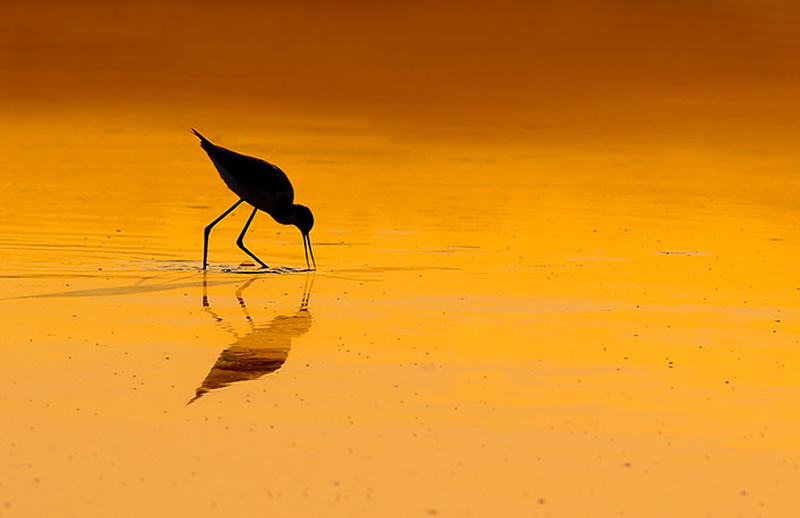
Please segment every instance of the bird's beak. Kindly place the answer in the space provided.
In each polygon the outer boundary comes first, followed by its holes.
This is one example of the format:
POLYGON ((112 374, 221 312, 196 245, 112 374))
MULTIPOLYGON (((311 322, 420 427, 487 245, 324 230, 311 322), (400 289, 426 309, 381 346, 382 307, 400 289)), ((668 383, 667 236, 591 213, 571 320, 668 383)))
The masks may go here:
POLYGON ((303 238, 304 250, 307 266, 310 270, 313 262, 313 270, 316 270, 316 265, 313 253, 311 246, 310 238, 309 234, 305 233, 307 234, 303 234, 303 238), (309 263, 309 253, 311 258, 312 263, 309 263))

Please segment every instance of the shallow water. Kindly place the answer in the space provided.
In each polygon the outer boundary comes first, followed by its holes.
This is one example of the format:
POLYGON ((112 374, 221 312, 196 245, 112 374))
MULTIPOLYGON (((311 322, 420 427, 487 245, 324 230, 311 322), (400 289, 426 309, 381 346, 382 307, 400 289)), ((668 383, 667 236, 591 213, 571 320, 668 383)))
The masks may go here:
POLYGON ((290 174, 298 201, 313 208, 317 223, 311 234, 319 270, 304 273, 301 234, 259 215, 248 234, 247 245, 274 269, 250 274, 234 242, 248 211, 242 207, 213 230, 208 273, 200 270, 203 227, 234 201, 189 132, 145 120, 114 121, 103 113, 2 121, 6 163, 0 195, 1 313, 5 321, 0 356, 0 394, 5 428, 0 445, 0 514, 7 516, 206 516, 241 513, 281 516, 676 516, 783 515, 793 507, 800 478, 798 361, 798 208, 791 193, 799 156, 776 144, 764 151, 680 147, 657 142, 572 144, 417 141, 352 121, 331 119, 313 126, 288 120, 254 134, 225 127, 207 134, 221 145, 273 160, 290 174))

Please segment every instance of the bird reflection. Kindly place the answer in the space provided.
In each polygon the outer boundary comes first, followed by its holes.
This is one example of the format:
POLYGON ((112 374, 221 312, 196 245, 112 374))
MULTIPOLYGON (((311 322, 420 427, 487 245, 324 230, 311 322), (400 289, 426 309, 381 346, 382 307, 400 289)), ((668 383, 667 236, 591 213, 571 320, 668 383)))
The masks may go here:
POLYGON ((240 335, 227 323, 212 310, 208 302, 206 283, 204 278, 203 308, 225 329, 236 337, 236 341, 223 351, 201 384, 196 390, 196 394, 188 403, 192 403, 211 390, 219 389, 236 382, 257 379, 279 369, 285 362, 291 348, 291 340, 304 334, 311 328, 312 317, 308 309, 308 304, 314 279, 307 277, 302 300, 298 311, 293 315, 282 315, 274 317, 269 324, 261 326, 256 325, 248 310, 242 293, 255 281, 255 277, 249 280, 236 290, 236 297, 243 311, 250 330, 246 335, 240 335))

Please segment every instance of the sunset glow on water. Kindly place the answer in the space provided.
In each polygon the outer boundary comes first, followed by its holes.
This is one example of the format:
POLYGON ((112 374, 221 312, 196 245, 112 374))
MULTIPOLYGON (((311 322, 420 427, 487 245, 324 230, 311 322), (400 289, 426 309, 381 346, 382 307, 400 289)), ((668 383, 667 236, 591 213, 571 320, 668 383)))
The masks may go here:
POLYGON ((588 2, 410 3, 140 2, 113 6, 88 1, 13 3, 0 7, 0 182, 0 309, 5 321, 0 342, 0 398, 4 424, 0 447, 0 516, 601 516, 795 516, 800 475, 800 403, 799 150, 800 18, 791 2, 588 2), (296 201, 313 209, 316 272, 306 272, 301 234, 258 213, 247 235, 247 246, 274 269, 256 274, 235 242, 252 208, 241 206, 213 229, 207 271, 202 271, 203 228, 236 201, 188 128, 196 128, 216 144, 278 164, 292 181, 296 201))

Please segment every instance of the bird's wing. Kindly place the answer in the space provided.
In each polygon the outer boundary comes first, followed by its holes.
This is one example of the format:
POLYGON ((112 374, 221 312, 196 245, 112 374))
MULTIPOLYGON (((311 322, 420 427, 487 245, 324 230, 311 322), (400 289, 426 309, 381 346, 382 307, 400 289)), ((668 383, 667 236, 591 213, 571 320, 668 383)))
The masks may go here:
POLYGON ((292 187, 288 178, 280 168, 261 159, 241 154, 213 144, 209 141, 205 140, 200 144, 223 176, 230 175, 236 178, 237 182, 245 185, 250 189, 275 193, 282 192, 292 192, 292 187))

